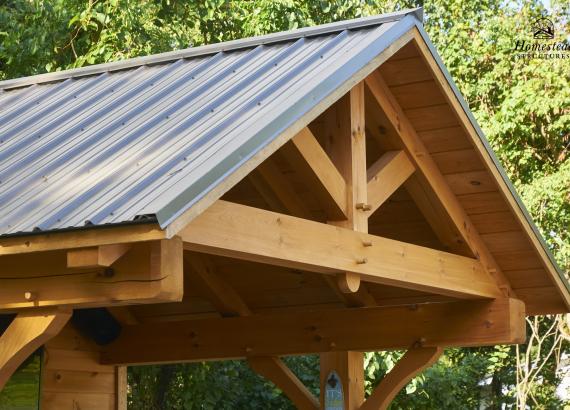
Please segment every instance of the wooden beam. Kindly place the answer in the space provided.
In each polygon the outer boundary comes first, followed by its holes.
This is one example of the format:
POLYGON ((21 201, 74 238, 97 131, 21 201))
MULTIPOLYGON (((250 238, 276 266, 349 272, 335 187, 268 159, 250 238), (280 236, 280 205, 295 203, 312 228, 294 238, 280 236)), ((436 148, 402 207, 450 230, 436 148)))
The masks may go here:
POLYGON ((360 410, 383 410, 387 409, 389 405, 401 389, 425 369, 433 365, 439 358, 442 355, 444 348, 437 346, 431 347, 411 347, 405 354, 382 380, 372 393, 360 408, 360 410))
POLYGON ((9 310, 25 308, 66 305, 76 307, 106 307, 120 305, 181 301, 183 292, 182 279, 183 281, 182 244, 180 238, 133 244, 131 250, 109 268, 68 268, 67 263, 66 252, 59 251, 49 252, 39 252, 28 255, 9 255, 0 257, 0 310, 9 310))
POLYGON ((194 253, 185 256, 185 260, 191 267, 201 281, 208 294, 209 299, 221 315, 225 317, 238 316, 247 316, 251 315, 251 311, 234 289, 230 286, 216 273, 215 268, 207 256, 194 253))
POLYGON ((234 317, 151 323, 124 327, 119 338, 104 348, 102 359, 105 364, 138 364, 168 362, 233 359, 257 356, 276 356, 318 353, 336 351, 374 351, 393 349, 404 349, 420 340, 423 346, 475 346, 520 343, 525 341, 525 312, 523 303, 513 299, 498 299, 493 301, 465 301, 407 306, 340 309, 234 317))
POLYGON ((439 170, 437 166, 384 80, 378 69, 366 78, 366 83, 375 99, 398 133, 407 153, 414 164, 417 170, 421 172, 427 182, 435 192, 455 226, 476 257, 480 260, 486 272, 493 276, 506 296, 514 294, 508 282, 464 210, 439 170))
POLYGON ((36 350, 53 337, 57 335, 71 317, 71 310, 64 310, 57 308, 47 308, 49 309, 32 310, 18 314, 6 330, 0 337, 0 392, 14 372, 24 360, 25 360, 36 350))
POLYGON ((412 175, 415 170, 406 153, 402 151, 389 151, 380 157, 367 171, 368 181, 368 204, 370 204, 370 213, 374 212, 412 175))
POLYGON ((299 410, 314 410, 319 409, 319 405, 318 401, 289 368, 284 364, 282 360, 276 357, 250 357, 248 361, 249 366, 257 373, 274 383, 278 388, 282 390, 285 394, 299 410))
POLYGON ((389 239, 241 205, 223 201, 218 201, 179 233, 185 249, 246 260, 335 275, 342 272, 353 272, 361 275, 361 280, 464 298, 497 297, 500 293, 493 279, 486 274, 476 260, 389 239))
POLYGON ((12 237, 8 237, 0 239, 0 255, 8 255, 34 252, 60 250, 67 249, 85 247, 91 247, 110 244, 142 242, 147 241, 163 239, 167 237, 157 224, 135 224, 137 225, 106 227, 99 227, 92 229, 88 229, 75 231, 47 233, 12 237))
POLYGON ((271 189, 277 198, 290 213, 295 216, 307 219, 312 219, 312 215, 305 205, 301 200, 288 179, 283 174, 274 162, 269 158, 261 164, 258 167, 255 172, 261 176, 271 188, 271 189))
POLYGON ((115 263, 119 259, 131 248, 131 244, 115 244, 103 245, 96 247, 72 249, 67 252, 67 266, 70 268, 93 267, 108 267, 115 263))
POLYGON ((305 127, 288 143, 282 147, 281 151, 293 167, 315 192, 325 210, 329 219, 333 220, 346 218, 347 210, 347 201, 346 182, 327 154, 309 129, 305 127))

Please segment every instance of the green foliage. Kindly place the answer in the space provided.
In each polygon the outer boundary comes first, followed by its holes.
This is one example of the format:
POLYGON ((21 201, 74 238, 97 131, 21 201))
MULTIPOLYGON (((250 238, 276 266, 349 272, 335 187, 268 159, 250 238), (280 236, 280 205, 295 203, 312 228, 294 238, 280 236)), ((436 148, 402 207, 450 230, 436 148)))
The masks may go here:
MULTIPOLYGON (((211 362, 182 365, 146 366, 131 368, 129 372, 129 385, 134 393, 129 396, 129 407, 144 410, 150 410, 168 408, 217 410, 262 409, 291 409, 295 408, 273 384, 251 371, 244 361, 226 361, 224 362, 211 362)), ((319 374, 318 357, 313 356, 285 358, 287 363, 304 383, 309 388, 317 395, 319 390, 319 374)))
MULTIPOLYGON (((568 154, 570 143, 570 60, 524 60, 514 58, 513 48, 516 40, 530 38, 529 22, 547 12, 540 0, 425 0, 426 29, 494 149, 562 267, 567 270, 570 266, 570 162, 568 154)), ((0 0, 0 80, 117 60, 363 16, 413 7, 417 1, 377 0, 208 0, 202 1, 158 0, 0 0)), ((541 342, 522 347, 518 352, 512 347, 448 350, 442 359, 399 394, 391 408, 451 409, 512 408, 516 406, 517 368, 525 368, 524 359, 533 357, 528 369, 539 369, 539 376, 530 386, 533 408, 562 408, 569 403, 562 403, 554 392, 561 380, 556 354, 545 359, 543 352, 557 346, 556 336, 548 333, 560 319, 547 317, 529 324, 529 335, 542 334, 541 342)), ((273 385, 257 376, 242 362, 137 367, 129 370, 130 406, 139 409, 178 408, 199 409, 293 408, 273 385)), ((366 355, 366 387, 368 394, 402 354, 381 352, 366 355)), ((288 363, 305 383, 318 394, 318 357, 287 358, 288 363)), ((551 0, 548 14, 555 23, 560 37, 570 32, 569 2, 551 0)), ((559 349, 568 352, 567 341, 559 349)))

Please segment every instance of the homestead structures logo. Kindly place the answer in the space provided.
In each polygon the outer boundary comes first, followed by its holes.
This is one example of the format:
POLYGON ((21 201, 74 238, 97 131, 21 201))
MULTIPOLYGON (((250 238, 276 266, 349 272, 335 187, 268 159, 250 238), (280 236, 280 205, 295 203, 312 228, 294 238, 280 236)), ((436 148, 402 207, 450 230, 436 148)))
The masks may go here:
POLYGON ((541 17, 534 21, 531 26, 533 40, 516 40, 514 49, 517 58, 532 59, 570 59, 570 44, 567 40, 563 41, 555 41, 555 27, 553 23, 549 18, 541 17))
POLYGON ((536 20, 533 26, 533 37, 536 39, 554 39, 554 25, 550 19, 544 17, 536 20))

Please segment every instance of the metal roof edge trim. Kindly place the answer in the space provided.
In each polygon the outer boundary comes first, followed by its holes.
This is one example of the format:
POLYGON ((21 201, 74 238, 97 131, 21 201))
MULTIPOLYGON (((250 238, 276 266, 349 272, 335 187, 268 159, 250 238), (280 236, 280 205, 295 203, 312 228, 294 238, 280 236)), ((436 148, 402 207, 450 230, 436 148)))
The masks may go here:
POLYGON ((331 23, 294 30, 273 33, 266 35, 195 47, 147 56, 137 57, 121 61, 99 64, 91 66, 0 81, 0 91, 23 87, 36 84, 54 82, 72 78, 78 78, 113 71, 118 71, 133 68, 138 66, 165 63, 173 60, 193 57, 269 44, 291 40, 303 37, 311 37, 351 29, 362 28, 403 19, 408 15, 412 15, 421 22, 423 21, 423 7, 409 9, 396 12, 331 23))
POLYGON ((40 235, 47 235, 71 232, 83 232, 107 229, 119 228, 123 227, 144 225, 155 226, 158 228, 162 229, 155 218, 149 218, 147 219, 129 220, 118 222, 95 225, 72 226, 46 230, 24 231, 0 234, 0 250, 2 246, 1 240, 7 240, 13 238, 19 238, 32 237, 40 235))
POLYGON ((170 224, 198 202, 226 177, 234 172, 283 132, 294 124, 306 113, 349 80, 399 38, 403 36, 413 28, 421 24, 414 14, 403 18, 374 41, 354 58, 311 90, 301 99, 284 111, 281 115, 251 138, 241 147, 223 162, 219 164, 194 184, 155 214, 161 228, 167 229, 170 224))
POLYGON ((555 259, 546 242, 518 194, 506 172, 494 152, 463 96, 456 85, 424 28, 422 24, 417 24, 417 27, 422 37, 429 49, 435 61, 444 75, 457 99, 462 107, 470 122, 487 151, 489 155, 519 207, 531 229, 542 246, 547 256, 566 288, 570 294, 570 284, 564 273, 555 259))

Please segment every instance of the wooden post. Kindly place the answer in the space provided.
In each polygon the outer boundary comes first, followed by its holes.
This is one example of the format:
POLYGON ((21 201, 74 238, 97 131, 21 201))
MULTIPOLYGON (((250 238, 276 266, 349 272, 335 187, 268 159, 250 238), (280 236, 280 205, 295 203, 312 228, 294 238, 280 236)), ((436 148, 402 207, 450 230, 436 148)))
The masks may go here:
POLYGON ((61 310, 57 308, 46 308, 46 309, 26 311, 18 314, 0 338, 0 390, 2 390, 18 366, 36 350, 53 337, 57 335, 70 318, 71 314, 71 310, 61 310))
POLYGON ((115 366, 116 390, 116 410, 127 410, 127 389, 128 385, 127 376, 127 366, 115 366))
MULTIPOLYGON (((331 138, 330 156, 345 180, 347 189, 347 219, 343 221, 333 221, 332 224, 362 232, 368 232, 367 185, 367 175, 365 129, 364 83, 358 83, 350 92, 348 98, 341 99, 337 104, 333 126, 330 130, 331 138)), ((364 360, 363 353, 359 352, 346 351, 320 354, 320 362, 321 407, 326 409, 327 400, 326 393, 326 386, 334 372, 341 380, 345 410, 354 410, 360 407, 364 399, 364 360)), ((344 292, 356 291, 360 288, 359 283, 360 277, 349 273, 339 274, 337 280, 338 287, 344 292)))
POLYGON ((355 410, 359 408, 364 400, 364 357, 363 352, 347 351, 337 352, 324 353, 320 355, 320 362, 321 408, 326 410, 342 408, 346 410, 355 410), (342 387, 343 407, 331 407, 336 404, 333 397, 330 397, 331 386, 327 390, 327 384, 335 382, 336 377, 340 378, 340 382, 342 387), (327 392, 329 392, 329 397, 327 400, 327 392), (325 406, 329 404, 330 407, 325 406))

